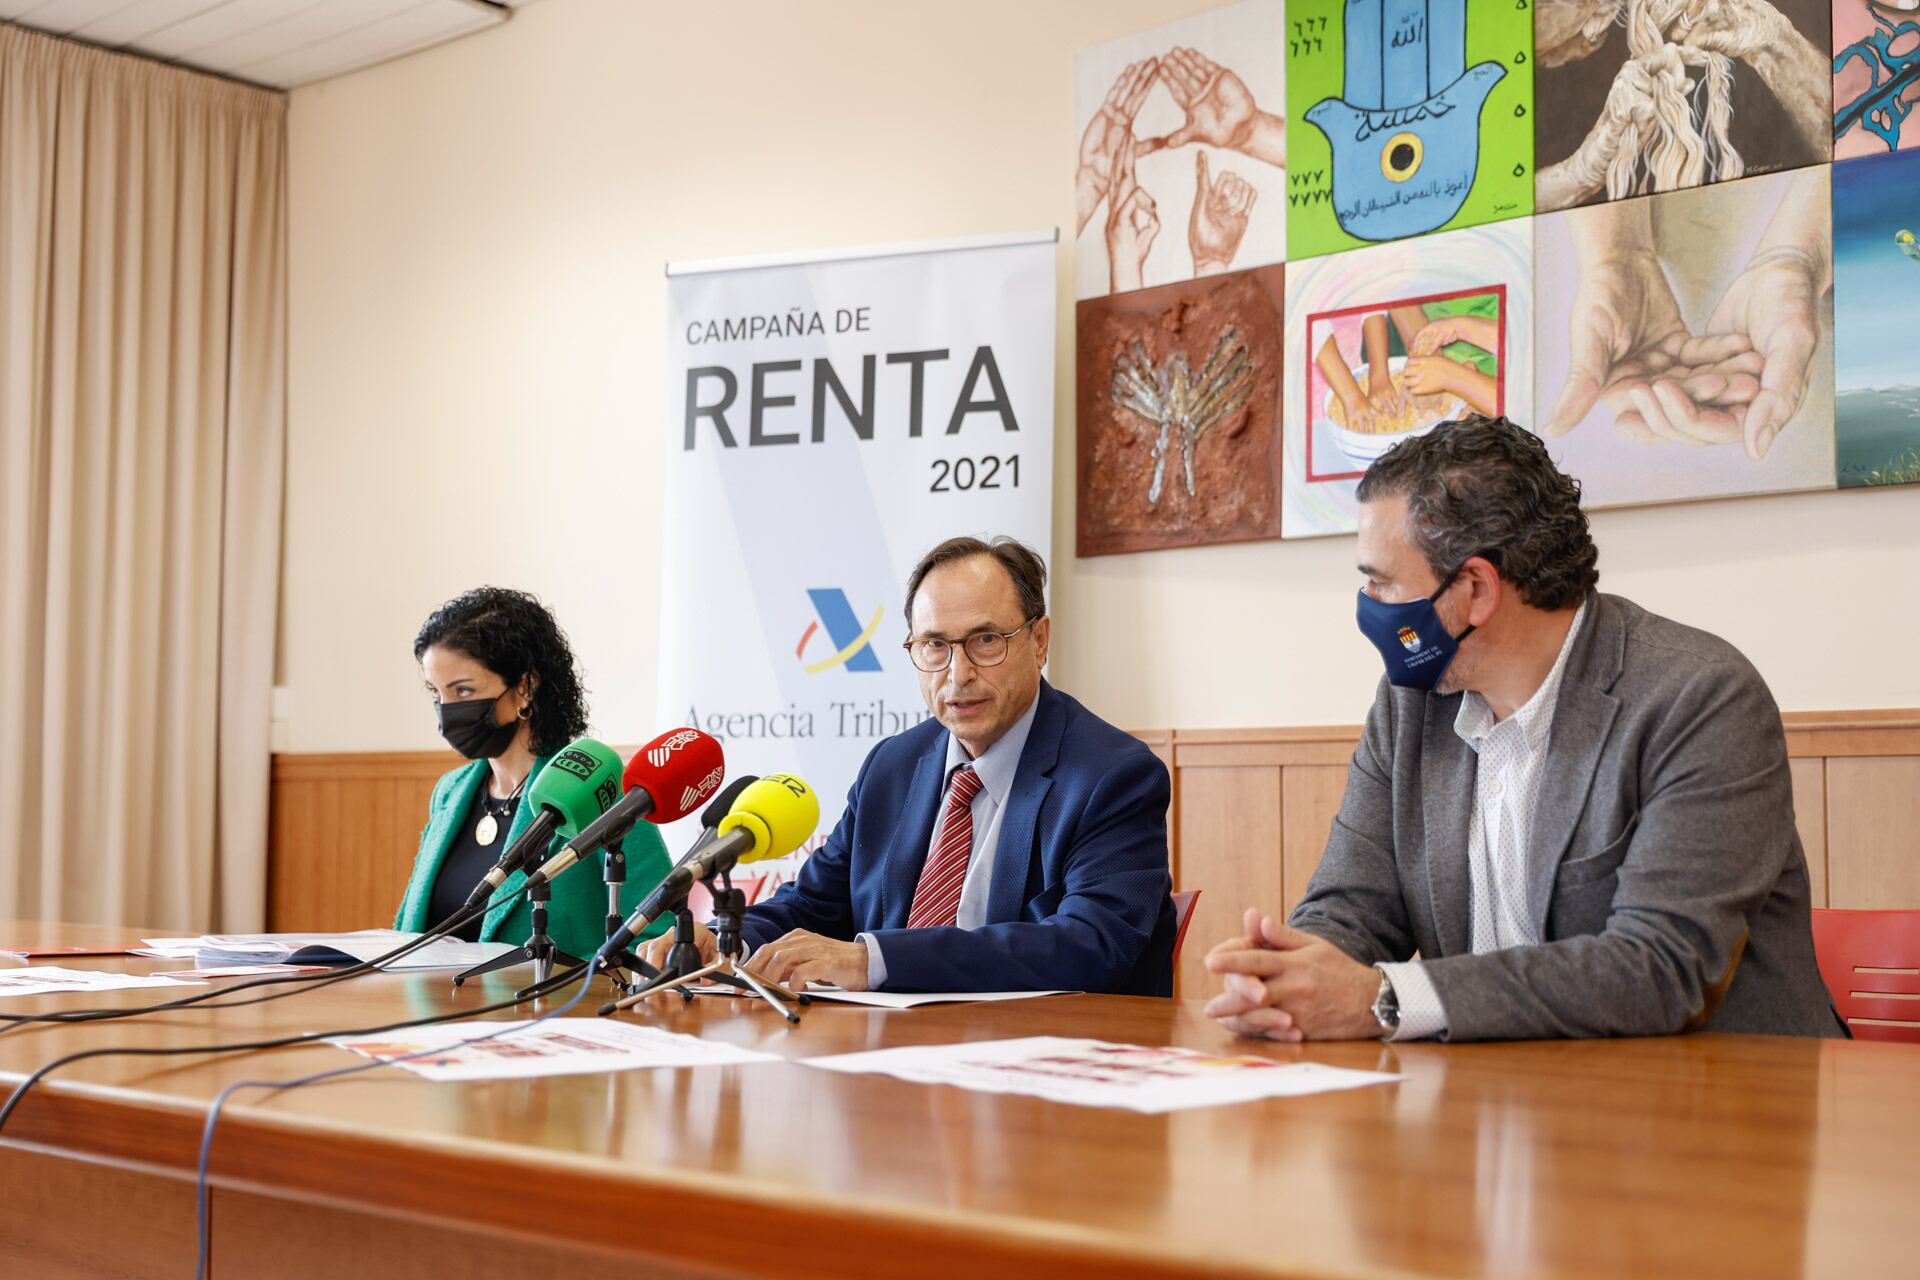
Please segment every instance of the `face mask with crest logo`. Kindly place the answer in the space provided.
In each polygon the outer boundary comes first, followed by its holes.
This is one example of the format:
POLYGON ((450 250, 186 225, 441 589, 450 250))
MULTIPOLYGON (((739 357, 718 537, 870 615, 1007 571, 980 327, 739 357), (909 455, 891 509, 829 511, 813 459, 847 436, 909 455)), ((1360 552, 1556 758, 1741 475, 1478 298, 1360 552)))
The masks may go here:
POLYGON ((1450 573, 1430 596, 1409 602, 1390 604, 1374 600, 1363 591, 1359 592, 1356 619, 1360 630, 1381 654, 1389 683, 1397 687, 1429 691, 1436 687, 1456 655, 1460 644, 1476 629, 1470 625, 1456 637, 1446 630, 1434 602, 1456 582, 1464 562, 1450 573))

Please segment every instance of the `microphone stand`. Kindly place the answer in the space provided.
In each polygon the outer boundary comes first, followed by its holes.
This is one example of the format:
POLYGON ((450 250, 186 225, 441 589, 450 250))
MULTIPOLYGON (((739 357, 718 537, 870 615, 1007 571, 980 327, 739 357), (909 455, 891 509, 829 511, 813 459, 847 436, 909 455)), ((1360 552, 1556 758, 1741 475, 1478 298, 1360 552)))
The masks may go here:
MULTIPOLYGON (((604 938, 611 939, 624 922, 621 898, 626 878, 626 857, 622 838, 604 846, 604 876, 607 892, 607 910, 604 938)), ((633 983, 627 979, 626 972, 630 971, 644 979, 654 979, 660 972, 628 948, 597 958, 594 973, 605 973, 616 987, 630 990, 633 983)))
POLYGON ((694 940, 694 920, 684 898, 675 909, 675 941, 662 971, 623 998, 600 1009, 602 1015, 632 1006, 648 996, 677 990, 688 1003, 695 995, 720 993, 699 991, 691 985, 702 980, 748 992, 767 1003, 793 1025, 801 1020, 793 1007, 811 1004, 811 998, 766 980, 747 967, 741 927, 746 904, 744 893, 734 888, 728 872, 721 873, 719 888, 707 881, 715 905, 714 928, 718 955, 712 963, 703 963, 694 940))
POLYGON ((535 987, 544 984, 550 975, 552 966, 557 960, 571 967, 583 966, 585 962, 562 951, 547 933, 550 884, 542 880, 527 891, 526 898, 531 908, 531 933, 525 944, 516 951, 510 951, 476 965, 455 976, 452 981, 457 988, 468 980, 531 960, 535 966, 535 987))

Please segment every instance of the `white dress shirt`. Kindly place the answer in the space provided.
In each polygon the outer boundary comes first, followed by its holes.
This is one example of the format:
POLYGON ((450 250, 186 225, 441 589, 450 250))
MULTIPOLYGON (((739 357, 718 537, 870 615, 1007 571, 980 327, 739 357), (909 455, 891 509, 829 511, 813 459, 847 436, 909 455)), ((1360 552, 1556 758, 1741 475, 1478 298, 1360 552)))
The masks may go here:
MULTIPOLYGON (((1528 701, 1506 720, 1497 722, 1489 705, 1477 692, 1465 692, 1455 720, 1454 731, 1477 753, 1476 776, 1468 843, 1472 953, 1477 954, 1540 942, 1528 901, 1530 839, 1542 776, 1549 752, 1553 715, 1568 658, 1588 607, 1580 605, 1550 673, 1528 701)), ((1401 1017, 1395 1041, 1444 1036, 1448 1020, 1431 980, 1419 961, 1378 965, 1390 977, 1401 1017)))
MULTIPOLYGON (((1037 690, 1033 702, 1005 733, 977 758, 970 757, 957 738, 949 732, 939 805, 942 818, 955 769, 970 763, 983 785, 971 800, 972 846, 954 926, 971 930, 986 923, 986 910, 1001 820, 1038 707, 1037 690)), ((868 990, 877 990, 886 982, 887 968, 878 941, 870 932, 857 935, 868 951, 868 990)), ((938 818, 927 849, 928 858, 941 839, 942 826, 938 818)))

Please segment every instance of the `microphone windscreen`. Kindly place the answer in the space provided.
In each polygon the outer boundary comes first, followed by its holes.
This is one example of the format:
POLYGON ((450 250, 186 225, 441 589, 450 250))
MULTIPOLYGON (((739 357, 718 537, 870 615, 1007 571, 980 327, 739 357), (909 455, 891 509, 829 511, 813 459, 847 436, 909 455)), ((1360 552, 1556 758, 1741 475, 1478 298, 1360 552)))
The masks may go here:
POLYGON ((731 810, 744 790, 760 779, 755 775, 747 775, 733 781, 720 791, 702 812, 701 821, 703 828, 711 831, 717 828, 722 820, 731 810))
POLYGON ((677 821, 705 802, 719 789, 725 775, 723 750, 717 739, 694 728, 679 728, 663 734, 639 749, 625 767, 624 783, 627 790, 642 789, 653 798, 653 809, 645 816, 659 825, 677 821))
POLYGON ((731 811, 721 821, 718 828, 722 836, 737 828, 747 831, 754 839, 753 849, 738 860, 745 863, 782 857, 796 849, 813 834, 819 819, 818 795, 804 781, 793 775, 777 774, 763 777, 745 789, 731 811))
POLYGON ((622 794, 622 761, 616 750, 598 740, 582 737, 568 744, 553 756, 528 786, 528 802, 537 808, 554 808, 562 817, 556 834, 572 837, 612 807, 622 794))

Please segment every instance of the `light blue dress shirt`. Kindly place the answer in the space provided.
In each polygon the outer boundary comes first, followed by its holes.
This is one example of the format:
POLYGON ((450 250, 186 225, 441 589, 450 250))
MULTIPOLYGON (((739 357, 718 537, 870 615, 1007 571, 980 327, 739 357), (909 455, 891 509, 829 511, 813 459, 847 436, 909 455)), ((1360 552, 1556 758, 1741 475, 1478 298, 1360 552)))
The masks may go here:
MULTIPOLYGON (((1001 820, 1040 702, 1037 695, 1019 719, 978 758, 972 758, 949 731, 939 813, 927 849, 928 858, 939 841, 946 804, 954 770, 970 762, 982 784, 970 805, 973 833, 972 847, 955 922, 956 928, 975 929, 986 923, 986 911, 1001 820)), ((878 941, 870 932, 857 935, 868 951, 868 990, 879 990, 886 980, 887 968, 878 941)))

